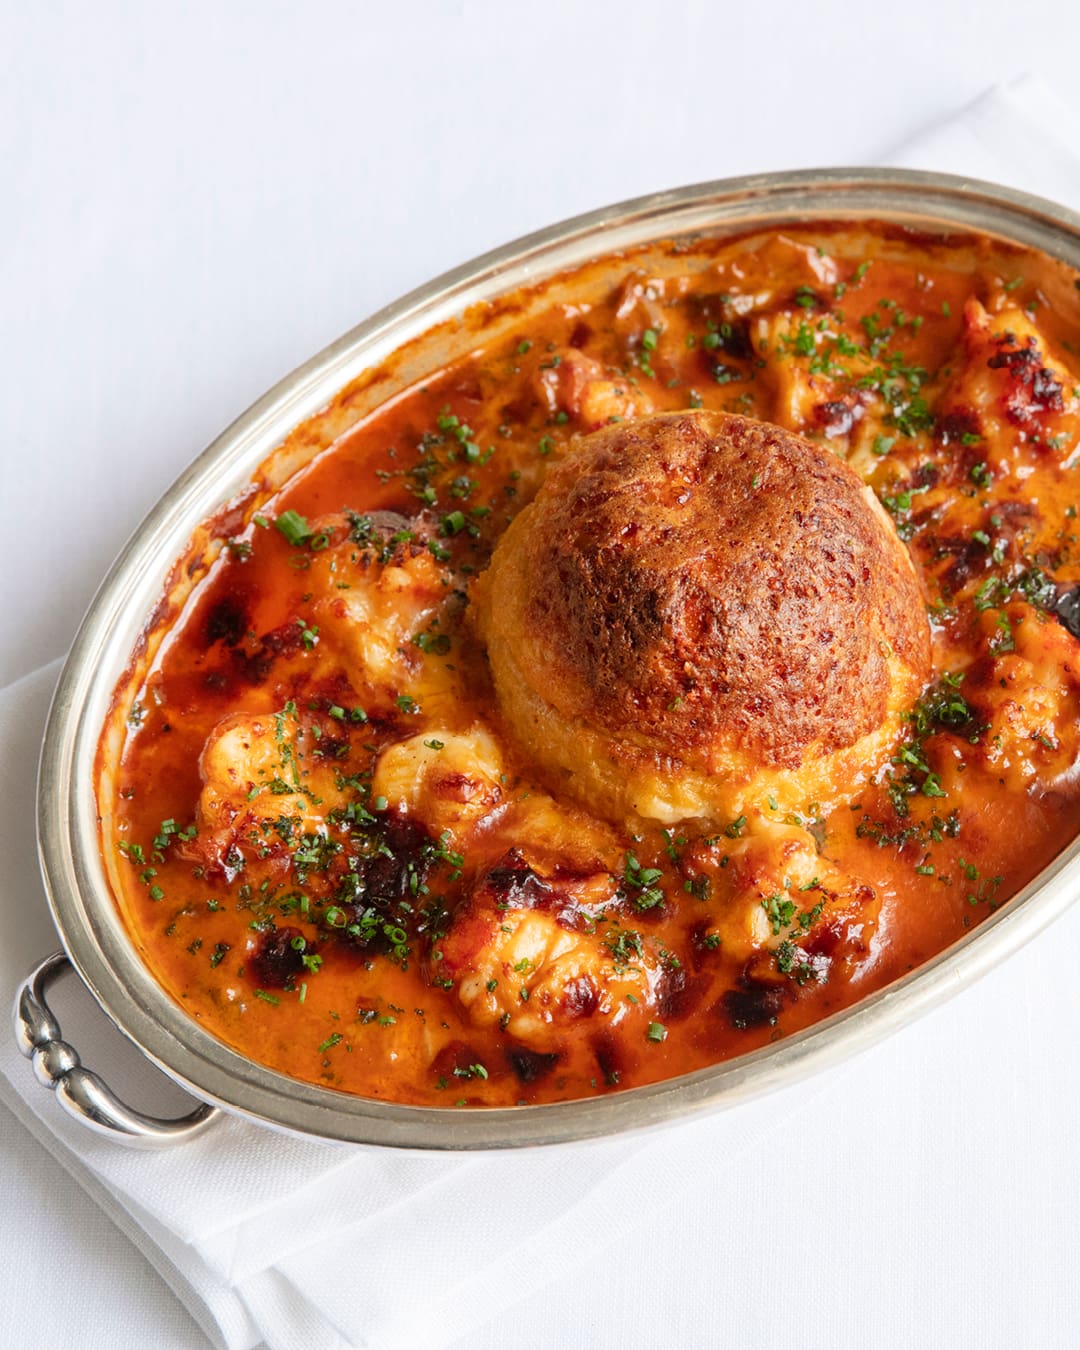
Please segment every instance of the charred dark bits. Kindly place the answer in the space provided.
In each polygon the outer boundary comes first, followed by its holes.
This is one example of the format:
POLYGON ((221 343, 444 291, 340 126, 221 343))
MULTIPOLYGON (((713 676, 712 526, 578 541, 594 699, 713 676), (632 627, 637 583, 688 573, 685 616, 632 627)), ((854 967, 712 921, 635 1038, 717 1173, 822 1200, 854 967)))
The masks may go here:
POLYGON ((283 927, 261 934, 257 948, 247 963, 249 973, 259 987, 268 988, 288 988, 304 968, 304 956, 314 954, 314 948, 308 943, 299 929, 292 927, 283 927))
POLYGON ((696 1010, 708 990, 711 981, 706 977, 690 975, 685 967, 665 969, 658 991, 657 1000, 657 1016, 665 1022, 674 1022, 686 1017, 696 1010))
POLYGON ((532 909, 550 908, 555 898, 554 892, 528 865, 516 850, 511 850, 480 881, 475 894, 491 901, 499 909, 517 908, 532 909))
POLYGON ((857 403, 841 400, 823 402, 815 406, 813 413, 814 422, 822 430, 826 437, 832 438, 849 435, 861 411, 857 403))
POLYGON ((978 418, 972 410, 954 410, 939 417, 935 425, 935 437, 942 446, 969 445, 981 438, 981 428, 978 418))
POLYGON ((560 1057, 557 1053, 541 1053, 532 1051, 522 1047, 507 1048, 506 1057, 512 1070, 522 1084, 530 1084, 550 1073, 558 1062, 560 1057))
POLYGON ((935 538, 936 552, 939 558, 951 557, 955 560, 950 564, 944 576, 945 586, 951 594, 962 589, 975 577, 988 571, 992 560, 987 548, 980 542, 964 535, 935 538))
POLYGON ((431 863, 430 838, 425 829, 406 817, 390 817, 383 831, 382 845, 376 855, 367 862, 363 873, 368 895, 378 900, 391 901, 399 899, 415 891, 426 875, 431 863))
POLYGON ((226 596, 215 603, 211 608, 206 620, 205 631, 205 639, 208 647, 221 640, 228 646, 235 646, 248 630, 249 621, 246 605, 236 596, 226 596))
POLYGON ((716 330, 719 347, 734 358, 746 360, 755 356, 750 336, 749 323, 744 317, 721 321, 716 330))
POLYGON ((767 1025, 774 1025, 785 1000, 783 987, 762 983, 744 977, 739 987, 726 992, 720 1002, 734 1029, 742 1030, 767 1025))
POLYGON ((487 1077, 486 1071, 480 1072, 481 1059, 478 1051, 461 1040, 454 1040, 443 1046, 433 1059, 431 1069, 443 1086, 448 1086, 451 1079, 466 1080, 487 1077))
POLYGON ((599 1069, 605 1084, 610 1087, 618 1086, 625 1068, 622 1048, 616 1040, 607 1033, 596 1037, 593 1042, 593 1047, 599 1069))
POLYGON ((695 968, 699 969, 715 957, 720 947, 719 936, 713 936, 713 929, 711 923, 707 920, 700 920, 693 925, 690 931, 690 948, 693 954, 695 968))
POLYGON ((238 672, 243 679, 252 684, 259 684, 265 681, 278 657, 292 654, 299 650, 302 642, 302 631, 299 625, 292 621, 264 635, 252 650, 237 645, 231 648, 231 654, 238 672))
POLYGON ((1012 421, 1019 423, 1029 422, 1035 415, 1062 411, 1064 406, 1062 387, 1052 371, 1043 366, 1034 339, 1030 338, 1025 346, 1003 345, 1011 340, 1006 338, 1000 350, 987 361, 990 369, 1004 369, 1010 378, 1010 386, 1005 395, 1006 412, 1012 421))
POLYGON ((425 901, 425 879, 440 852, 425 830, 404 816, 388 818, 379 830, 366 838, 366 853, 350 857, 333 899, 320 916, 321 926, 331 935, 346 944, 391 955, 403 963, 410 957, 410 940, 424 928, 430 916, 425 901))
POLYGON ((594 1013, 599 1005, 599 993, 593 981, 585 974, 567 983, 562 994, 562 1007, 565 1014, 572 1019, 584 1018, 594 1013))
POLYGON ((706 357, 711 352, 721 351, 736 359, 749 360, 755 355, 750 335, 750 326, 747 318, 731 314, 723 297, 715 295, 691 301, 691 313, 696 323, 708 329, 706 336, 698 340, 706 357))
MULTIPOLYGON (((589 930, 591 906, 580 904, 574 894, 574 883, 581 875, 570 869, 560 869, 550 878, 542 878, 527 864, 517 849, 511 849, 482 877, 473 893, 475 899, 500 911, 511 909, 536 909, 548 913, 564 928, 574 931, 589 930)), ((586 999, 584 992, 579 997, 579 1001, 586 999)))
POLYGON ((1080 639, 1080 587, 1074 587, 1060 593, 1053 606, 1053 611, 1061 623, 1073 637, 1080 639))

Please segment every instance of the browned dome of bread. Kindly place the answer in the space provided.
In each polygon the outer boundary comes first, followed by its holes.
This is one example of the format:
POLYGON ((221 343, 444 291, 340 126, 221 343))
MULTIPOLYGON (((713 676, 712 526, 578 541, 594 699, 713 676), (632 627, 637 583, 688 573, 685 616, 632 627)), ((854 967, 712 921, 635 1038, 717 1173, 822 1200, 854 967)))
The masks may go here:
POLYGON ((741 417, 703 412, 661 415, 605 428, 579 440, 506 533, 474 594, 501 707, 516 738, 551 777, 598 808, 672 819, 738 807, 749 793, 781 791, 787 802, 842 789, 869 766, 862 762, 890 738, 930 672, 930 648, 925 606, 908 554, 872 494, 835 455, 779 428, 741 417))

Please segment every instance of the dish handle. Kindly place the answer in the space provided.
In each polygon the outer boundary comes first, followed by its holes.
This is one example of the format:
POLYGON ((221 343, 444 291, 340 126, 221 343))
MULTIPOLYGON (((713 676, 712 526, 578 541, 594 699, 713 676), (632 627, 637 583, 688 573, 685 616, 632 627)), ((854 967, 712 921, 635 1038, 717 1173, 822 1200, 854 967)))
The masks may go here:
POLYGON ((218 1107, 203 1103, 186 1116, 168 1120, 145 1115, 125 1105, 96 1073, 84 1067, 76 1050, 62 1039, 61 1029, 48 1004, 46 995, 51 984, 72 963, 62 950, 44 958, 18 988, 14 1008, 14 1030, 20 1052, 32 1061, 35 1075, 44 1086, 54 1091, 66 1113, 98 1134, 133 1147, 145 1149, 179 1145, 199 1135, 222 1114, 218 1107))

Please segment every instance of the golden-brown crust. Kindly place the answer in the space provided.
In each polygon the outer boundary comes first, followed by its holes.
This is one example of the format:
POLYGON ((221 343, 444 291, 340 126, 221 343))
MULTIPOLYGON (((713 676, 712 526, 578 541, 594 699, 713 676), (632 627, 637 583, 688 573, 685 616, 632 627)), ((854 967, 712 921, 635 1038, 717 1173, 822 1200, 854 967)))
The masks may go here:
MULTIPOLYGON (((916 696, 931 667, 925 604, 907 552, 867 489, 837 457, 775 426, 732 415, 700 412, 662 415, 603 429, 579 440, 508 531, 476 596, 504 712, 521 703, 507 682, 525 680, 538 716, 711 773, 730 772, 733 761, 789 771, 859 743, 916 696)), ((516 728, 530 749, 539 737, 516 728)))

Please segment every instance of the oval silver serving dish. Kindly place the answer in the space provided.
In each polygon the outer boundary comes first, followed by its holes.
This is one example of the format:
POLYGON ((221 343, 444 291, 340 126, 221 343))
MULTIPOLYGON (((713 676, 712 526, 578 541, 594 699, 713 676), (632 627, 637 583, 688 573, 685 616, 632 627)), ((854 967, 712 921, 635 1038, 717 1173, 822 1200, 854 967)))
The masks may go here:
MULTIPOLYGON (((114 1023, 158 1066, 205 1101, 283 1129, 347 1141, 442 1149, 534 1145, 637 1129, 703 1109, 733 1105, 863 1049, 979 977, 1065 910, 1080 884, 1080 840, 1074 842, 1029 885, 967 936, 917 970, 845 1012, 757 1052, 676 1079, 595 1099, 512 1109, 455 1110, 404 1106, 354 1097, 289 1079, 237 1054, 204 1031, 160 988, 138 957, 112 898, 99 850, 94 787, 94 758, 113 694, 144 628, 199 524, 246 487, 258 469, 278 483, 323 447, 289 432, 332 404, 329 432, 339 434, 376 403, 469 347, 467 310, 605 254, 663 239, 738 232, 810 219, 883 219, 927 230, 974 230, 1037 248, 1080 269, 1080 217, 1046 201, 978 182, 929 173, 860 169, 773 174, 689 187, 606 208, 538 232, 435 280, 369 319, 275 387, 219 437, 168 490, 121 554, 99 592, 74 642, 49 715, 39 782, 39 842, 48 897, 64 946, 87 986, 114 1023), (383 368, 395 352, 394 377, 365 382, 364 372, 383 368), (357 394, 335 398, 349 385, 357 394)), ((24 1049, 33 1050, 40 1077, 63 1081, 71 1068, 42 1003, 40 981, 23 992, 24 1049)))

